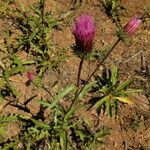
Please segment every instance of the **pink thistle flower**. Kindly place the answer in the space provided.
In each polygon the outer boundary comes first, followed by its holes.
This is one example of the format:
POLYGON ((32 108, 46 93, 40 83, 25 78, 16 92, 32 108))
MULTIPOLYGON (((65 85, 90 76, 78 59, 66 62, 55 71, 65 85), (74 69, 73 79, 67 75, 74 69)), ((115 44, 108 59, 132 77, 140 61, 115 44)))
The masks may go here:
POLYGON ((29 73, 28 71, 26 75, 28 79, 29 80, 31 81, 34 80, 34 73, 33 73, 29 71, 29 73))
POLYGON ((132 18, 129 22, 128 22, 124 28, 124 32, 128 35, 131 35, 135 33, 139 26, 142 22, 142 20, 137 17, 132 18))
POLYGON ((76 42, 76 47, 77 51, 85 53, 90 52, 92 50, 94 37, 96 29, 95 28, 94 18, 93 20, 92 16, 86 15, 84 14, 80 16, 76 19, 75 24, 73 27, 73 28, 72 32, 75 38, 76 42))

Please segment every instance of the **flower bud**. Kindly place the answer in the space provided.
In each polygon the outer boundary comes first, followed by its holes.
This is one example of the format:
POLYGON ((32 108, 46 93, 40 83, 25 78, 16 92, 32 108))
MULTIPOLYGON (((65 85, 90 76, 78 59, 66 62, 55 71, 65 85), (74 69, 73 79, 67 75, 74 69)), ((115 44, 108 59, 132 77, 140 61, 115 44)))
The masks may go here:
POLYGON ((91 51, 93 47, 93 43, 95 32, 95 27, 94 18, 93 20, 92 16, 86 15, 82 15, 80 16, 76 19, 75 24, 73 27, 73 28, 72 32, 75 38, 76 44, 76 50, 83 53, 86 53, 91 51))
POLYGON ((137 30, 139 26, 142 22, 142 20, 137 17, 135 17, 129 21, 124 28, 124 32, 128 35, 130 35, 134 34, 136 30, 137 30))
POLYGON ((29 80, 31 81, 34 80, 34 73, 33 73, 29 71, 29 73, 28 71, 26 75, 28 79, 29 80))

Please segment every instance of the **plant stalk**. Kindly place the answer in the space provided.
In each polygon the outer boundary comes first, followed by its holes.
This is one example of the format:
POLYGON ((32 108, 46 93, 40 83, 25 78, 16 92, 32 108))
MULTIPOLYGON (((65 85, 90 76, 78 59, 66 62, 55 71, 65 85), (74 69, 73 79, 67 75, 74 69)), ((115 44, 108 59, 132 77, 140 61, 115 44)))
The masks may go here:
MULTIPOLYGON (((80 89, 78 88, 76 92, 75 95, 74 99, 68 110, 67 109, 66 116, 74 106, 74 104, 75 106, 78 98, 78 97, 84 88, 87 84, 91 78, 96 72, 103 63, 107 58, 113 50, 121 40, 119 37, 118 39, 111 48, 102 60, 100 61, 95 70, 94 70, 86 81, 86 82, 82 88, 80 89)), ((78 74, 78 82, 77 80, 78 84, 77 82, 78 87, 80 86, 80 82, 79 79, 80 81, 80 76, 81 72, 84 59, 84 57, 83 57, 80 62, 78 74)))
POLYGON ((84 60, 84 56, 83 58, 81 58, 79 66, 78 74, 77 79, 77 87, 80 88, 81 84, 81 80, 80 80, 82 68, 84 60))
MULTIPOLYGON (((96 72, 103 63, 107 58, 110 54, 120 41, 120 38, 118 38, 118 39, 111 48, 102 60, 100 61, 95 70, 94 70, 86 81, 87 84, 91 78, 96 72)), ((84 88, 86 84, 82 87, 84 88)), ((81 90, 82 92, 82 89, 81 90)))

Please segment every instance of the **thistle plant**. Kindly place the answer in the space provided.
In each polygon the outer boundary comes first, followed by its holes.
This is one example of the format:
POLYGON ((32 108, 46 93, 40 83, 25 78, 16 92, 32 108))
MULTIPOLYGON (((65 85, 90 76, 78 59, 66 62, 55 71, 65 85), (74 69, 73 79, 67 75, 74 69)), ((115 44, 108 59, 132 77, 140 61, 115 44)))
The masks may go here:
POLYGON ((76 20, 75 23, 74 28, 73 26, 73 31, 72 31, 75 38, 76 44, 75 49, 79 54, 80 52, 81 58, 80 64, 79 66, 78 77, 77 84, 79 88, 80 86, 80 78, 83 62, 87 54, 87 53, 91 52, 91 51, 93 47, 93 43, 95 32, 96 31, 95 27, 94 18, 93 20, 92 16, 84 14, 84 15, 79 16, 76 20))
MULTIPOLYGON (((80 86, 80 78, 83 62, 84 59, 88 52, 92 52, 91 51, 93 47, 93 43, 95 32, 96 31, 94 22, 91 16, 86 15, 82 15, 76 20, 75 25, 73 28, 73 34, 75 37, 76 45, 75 47, 77 52, 81 53, 82 55, 79 67, 78 76, 77 84, 79 88, 80 86)), ((122 30, 124 34, 129 36, 133 34, 137 29, 142 22, 143 21, 139 18, 135 17, 134 19, 130 20, 122 30)), ((118 38, 117 40, 110 49, 104 57, 98 64, 96 68, 91 74, 87 80, 87 83, 96 72, 103 63, 107 58, 109 55, 121 40, 123 40, 123 38, 122 34, 118 34, 118 38)), ((84 85, 82 89, 80 91, 83 89, 85 85, 84 85)))
MULTIPOLYGON (((100 75, 95 76, 95 74, 99 68, 105 61, 121 40, 124 38, 120 35, 117 40, 102 59, 100 59, 94 71, 90 75, 83 86, 81 87, 80 79, 82 68, 84 62, 92 52, 94 44, 94 39, 96 31, 95 21, 92 16, 85 14, 79 16, 75 21, 72 31, 75 38, 75 49, 81 59, 78 71, 77 86, 73 84, 59 91, 54 91, 50 93, 51 90, 47 90, 47 89, 42 82, 41 74, 48 68, 48 65, 55 66, 62 55, 61 51, 57 52, 51 48, 51 32, 58 24, 57 20, 52 17, 51 13, 45 11, 45 0, 39 0, 38 4, 30 7, 30 9, 16 10, 18 18, 16 18, 21 34, 17 39, 16 49, 11 53, 10 52, 12 48, 12 43, 9 39, 5 40, 6 51, 9 55, 10 62, 5 65, 5 63, 1 65, 2 71, 0 86, 0 100, 5 98, 8 94, 9 98, 13 97, 14 100, 19 99, 19 101, 13 101, 9 104, 29 114, 29 116, 18 115, 10 116, 0 116, 0 132, 3 136, 0 136, 0 149, 18 149, 16 148, 25 149, 49 149, 53 150, 60 149, 64 150, 71 149, 99 149, 99 144, 103 143, 103 137, 109 134, 109 129, 95 123, 96 119, 92 120, 86 118, 81 112, 90 107, 82 101, 85 97, 86 100, 91 98, 93 100, 96 96, 97 100, 92 102, 98 111, 103 110, 111 116, 114 114, 117 116, 119 103, 124 103, 131 104, 134 102, 127 96, 131 93, 140 92, 140 90, 135 90, 129 88, 133 80, 128 80, 124 82, 121 82, 117 67, 113 67, 112 69, 104 69, 100 75), (21 74, 25 72, 29 82, 33 83, 34 86, 37 86, 49 93, 50 97, 42 95, 43 97, 34 102, 39 102, 40 108, 34 107, 39 110, 33 114, 29 103, 37 96, 35 95, 21 103, 19 102, 20 94, 15 86, 13 86, 13 81, 11 81, 11 77, 17 74, 21 74), (12 138, 4 138, 6 132, 4 127, 7 123, 12 121, 16 121, 19 122, 20 130, 17 136, 12 138), (15 52, 21 49, 25 50, 35 61, 22 61, 15 52), (33 64, 38 65, 36 69, 40 67, 39 74, 36 75, 33 71, 26 68, 27 66, 33 64), (90 81, 92 77, 94 77, 92 81, 90 81)), ((142 21, 140 17, 133 17, 121 30, 125 37, 129 37, 135 33, 142 21)), ((105 2, 110 2, 114 12, 118 7, 119 0, 105 0, 105 2)), ((82 2, 82 0, 72 0, 73 3, 82 2)))
MULTIPOLYGON (((76 50, 77 50, 83 54, 81 58, 80 64, 79 66, 78 77, 77 84, 79 88, 80 86, 80 76, 83 63, 83 61, 85 57, 88 52, 91 52, 92 48, 93 41, 95 32, 95 27, 93 26, 94 24, 92 20, 92 26, 88 25, 87 20, 82 16, 78 19, 75 24, 75 29, 74 27, 73 33, 75 37, 76 43, 76 50), (88 30, 94 32, 89 32, 89 33, 85 30, 83 29, 88 29, 86 26, 87 24, 90 28, 91 26, 93 30, 88 30), (85 28, 82 27, 82 20, 84 25, 85 28), (89 38, 83 38, 84 37, 90 37, 88 41, 87 39, 89 38), (88 44, 90 43, 91 45, 89 46, 88 44), (88 35, 92 35, 91 36, 87 36, 88 35), (82 35, 87 35, 85 36, 82 35)), ((70 107, 70 109, 77 103, 76 101, 81 93, 82 93, 87 84, 97 71, 99 68, 104 62, 108 57, 113 50, 122 39, 122 37, 120 36, 104 57, 98 64, 94 71, 93 71, 89 77, 86 81, 86 82, 83 86, 79 91, 77 91, 76 95, 72 104, 70 107)), ((135 18, 133 19, 127 23, 127 25, 121 30, 125 33, 124 34, 129 36, 133 34, 137 29, 141 23, 142 22, 141 19, 137 18, 135 18)), ((114 71, 112 75, 112 79, 110 78, 106 80, 113 80, 116 83, 111 83, 116 85, 114 86, 118 86, 118 80, 117 75, 118 77, 118 72, 116 71, 114 71), (117 76, 116 77, 116 78, 113 77, 117 76)), ((115 98, 117 99, 125 102, 125 99, 128 100, 125 98, 123 98, 123 99, 118 96, 120 98, 115 98)), ((126 86, 125 84, 125 88, 129 86, 131 84, 127 84, 126 86)), ((111 87, 110 83, 109 86, 111 87)), ((124 90, 124 85, 123 88, 124 90)), ((113 89, 113 91, 112 94, 114 91, 113 89)), ((117 102, 116 105, 117 107, 117 102)), ((114 70, 116 70, 115 68, 114 70)))
MULTIPOLYGON (((113 109, 114 107, 114 111, 115 115, 117 115, 118 109, 118 101, 125 102, 123 103, 133 104, 132 100, 128 98, 128 94, 139 92, 141 92, 141 90, 129 89, 127 88, 131 85, 132 81, 133 80, 129 80, 123 83, 120 83, 118 71, 116 67, 115 66, 112 70, 107 73, 106 70, 103 72, 102 77, 96 77, 97 84, 99 88, 98 87, 99 94, 100 92, 102 96, 99 101, 96 102, 95 107, 99 109, 103 105, 109 115, 112 116, 113 109), (110 101, 113 100, 113 102, 110 101)), ((140 18, 135 17, 128 22, 122 30, 124 32, 125 36, 130 36, 135 33, 142 21, 140 18)), ((97 67, 92 73, 88 79, 87 81, 89 81, 94 74, 107 58, 109 55, 120 41, 123 40, 122 37, 119 37, 112 47, 105 56, 99 63, 97 66, 97 67)))
POLYGON ((103 107, 104 112, 107 112, 112 118, 112 116, 114 113, 116 117, 118 114, 118 106, 119 106, 118 102, 126 103, 130 105, 131 105, 134 103, 132 99, 128 96, 132 93, 141 92, 141 90, 139 89, 133 89, 129 88, 133 81, 131 80, 126 80, 126 81, 121 83, 119 77, 119 75, 118 68, 114 66, 111 70, 108 70, 104 69, 101 75, 102 76, 97 76, 95 77, 96 81, 96 83, 93 89, 94 89, 93 91, 96 97, 97 101, 91 101, 92 105, 95 105, 96 108, 99 113, 103 107))

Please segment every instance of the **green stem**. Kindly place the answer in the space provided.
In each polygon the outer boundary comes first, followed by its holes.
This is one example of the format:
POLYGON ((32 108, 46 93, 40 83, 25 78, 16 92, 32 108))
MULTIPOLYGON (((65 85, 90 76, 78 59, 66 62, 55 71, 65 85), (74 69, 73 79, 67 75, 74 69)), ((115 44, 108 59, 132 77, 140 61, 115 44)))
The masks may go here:
MULTIPOLYGON (((112 51, 117 45, 120 41, 120 37, 114 44, 105 56, 99 63, 96 68, 89 77, 86 82, 87 84, 91 78, 96 72, 103 63, 105 61, 112 51)), ((86 84, 82 87, 84 88, 84 87, 86 84)), ((81 90, 82 92, 82 89, 81 90)))

